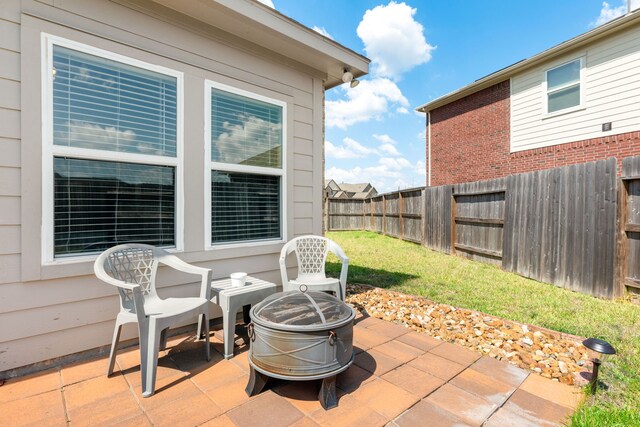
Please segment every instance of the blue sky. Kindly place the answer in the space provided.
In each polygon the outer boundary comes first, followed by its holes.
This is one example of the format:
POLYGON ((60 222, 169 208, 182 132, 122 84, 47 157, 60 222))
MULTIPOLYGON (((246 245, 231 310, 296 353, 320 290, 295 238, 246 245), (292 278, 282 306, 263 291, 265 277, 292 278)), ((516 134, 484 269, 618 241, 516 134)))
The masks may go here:
MULTIPOLYGON (((468 84, 486 75, 526 58, 591 29, 623 13, 626 9, 626 0, 485 0, 408 0, 401 2, 361 0, 260 0, 286 15, 329 36, 338 42, 371 59, 370 74, 361 79, 361 83, 355 90, 342 86, 326 92, 326 164, 325 177, 341 182, 371 182, 380 192, 425 185, 425 116, 413 111, 418 106, 468 84)), ((633 0, 633 10, 640 0, 633 0)))

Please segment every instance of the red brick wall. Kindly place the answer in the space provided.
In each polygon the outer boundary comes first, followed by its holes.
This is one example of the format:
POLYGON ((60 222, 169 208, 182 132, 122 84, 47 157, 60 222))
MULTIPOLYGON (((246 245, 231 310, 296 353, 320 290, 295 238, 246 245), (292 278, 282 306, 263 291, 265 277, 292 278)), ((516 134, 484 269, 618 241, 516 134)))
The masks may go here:
MULTIPOLYGON (((431 111, 431 185, 435 186, 496 178, 514 174, 616 157, 621 171, 621 160, 626 157, 640 155, 640 131, 574 142, 518 152, 510 153, 510 92, 509 81, 507 80, 431 111)), ((427 146, 427 165, 429 152, 427 146)))

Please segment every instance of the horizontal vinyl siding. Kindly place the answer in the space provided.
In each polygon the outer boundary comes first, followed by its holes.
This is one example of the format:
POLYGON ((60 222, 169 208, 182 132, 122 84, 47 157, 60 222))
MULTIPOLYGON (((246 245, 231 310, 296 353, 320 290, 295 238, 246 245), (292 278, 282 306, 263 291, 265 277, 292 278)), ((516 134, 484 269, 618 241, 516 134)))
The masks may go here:
MULTIPOLYGON (((39 210, 41 205, 21 207, 26 192, 37 192, 37 200, 41 200, 39 179, 25 180, 21 157, 31 158, 31 148, 23 155, 23 143, 34 149, 41 144, 40 129, 20 129, 21 121, 40 120, 39 110, 22 117, 24 103, 39 109, 39 89, 22 87, 20 41, 26 31, 34 38, 34 29, 108 50, 115 44, 117 53, 185 72, 185 118, 184 122, 185 152, 185 238, 192 239, 179 256, 188 262, 212 269, 214 278, 223 278, 235 271, 242 271, 279 284, 278 260, 281 244, 248 246, 218 250, 203 251, 203 178, 202 151, 204 134, 202 128, 204 80, 209 79, 266 96, 272 96, 287 101, 287 216, 288 237, 311 233, 320 233, 322 228, 321 170, 314 170, 322 161, 321 121, 322 93, 320 79, 271 59, 267 52, 236 39, 226 40, 221 34, 198 22, 177 16, 154 4, 147 5, 157 19, 113 2, 93 0, 61 2, 59 8, 36 2, 28 2, 29 14, 21 15, 21 1, 9 0, 0 7, 0 109, 0 292, 0 324, 14 326, 0 330, 0 372, 62 356, 110 344, 118 302, 116 289, 97 280, 92 273, 92 261, 43 267, 39 280, 20 282, 25 258, 33 262, 35 252, 24 248, 34 248, 34 235, 40 241, 39 222, 25 229, 23 209, 39 210), (24 235, 30 238, 28 246, 23 241, 24 235)), ((158 278, 159 294, 164 297, 197 294, 199 288, 193 277, 162 268, 158 278)), ((134 325, 124 328, 122 339, 134 338, 137 333, 134 325)), ((26 46, 25 51, 39 55, 40 47, 26 46)), ((26 83, 40 87, 40 81, 31 77, 26 83)), ((211 314, 217 316, 221 312, 212 305, 211 314)))
POLYGON ((511 99, 511 152, 519 151, 640 130, 640 75, 637 70, 640 69, 640 28, 636 27, 584 49, 565 56, 555 61, 513 77, 511 99), (585 109, 547 118, 543 112, 544 98, 543 86, 545 70, 581 56, 585 57, 585 76, 584 81, 585 109), (612 131, 602 132, 601 127, 604 122, 612 122, 612 131))

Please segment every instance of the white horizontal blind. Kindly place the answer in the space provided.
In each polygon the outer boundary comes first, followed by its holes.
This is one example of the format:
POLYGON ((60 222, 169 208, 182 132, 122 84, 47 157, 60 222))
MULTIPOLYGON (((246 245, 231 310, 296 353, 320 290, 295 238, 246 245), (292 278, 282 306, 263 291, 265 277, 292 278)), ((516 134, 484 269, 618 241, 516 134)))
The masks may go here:
POLYGON ((176 78, 59 46, 54 46, 53 52, 54 80, 53 84, 54 144, 112 151, 176 157, 177 87, 176 78))
POLYGON ((120 243, 137 242, 161 246, 176 246, 176 221, 177 205, 176 182, 178 82, 176 77, 149 70, 112 59, 90 54, 54 44, 52 50, 52 77, 53 132, 52 136, 53 190, 53 256, 57 258, 96 252, 120 243), (113 152, 121 153, 122 161, 115 161, 109 158, 113 152))
POLYGON ((242 165, 278 168, 282 167, 282 126, 283 114, 281 106, 242 96, 218 89, 212 89, 211 98, 212 113, 211 120, 211 160, 215 162, 242 165))
POLYGON ((56 255, 69 255, 101 251, 116 244, 131 242, 145 243, 158 246, 173 246, 175 241, 175 167, 86 160, 54 157, 55 220, 54 225, 55 251, 56 255))
POLYGON ((213 243, 226 242, 235 242, 251 240, 275 239, 281 237, 280 214, 280 176, 275 176, 216 171, 212 171, 211 188, 211 203, 212 209, 211 234, 213 243))

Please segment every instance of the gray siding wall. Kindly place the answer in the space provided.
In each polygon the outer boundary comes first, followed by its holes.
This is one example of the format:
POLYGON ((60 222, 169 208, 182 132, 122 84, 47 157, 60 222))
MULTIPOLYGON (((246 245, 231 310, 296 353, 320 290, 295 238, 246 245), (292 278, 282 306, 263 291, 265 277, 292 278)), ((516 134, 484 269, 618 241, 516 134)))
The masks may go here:
MULTIPOLYGON (((42 178, 41 81, 41 33, 44 32, 184 72, 184 184, 185 191, 184 252, 178 255, 189 262, 213 269, 214 278, 226 277, 232 271, 241 271, 279 283, 278 258, 281 244, 246 246, 222 250, 204 250, 204 170, 202 158, 204 143, 204 80, 209 79, 287 102, 287 198, 286 215, 288 239, 304 234, 322 232, 322 126, 323 90, 322 76, 313 71, 198 22, 149 3, 96 0, 3 0, 0 9, 0 372, 109 344, 118 307, 116 290, 94 279, 92 260, 54 265, 41 265, 42 178)), ((160 294, 165 297, 198 292, 192 278, 167 271, 160 271, 160 294)), ((123 330, 123 339, 136 337, 135 325, 123 330)), ((212 307, 213 316, 219 313, 212 307)))

